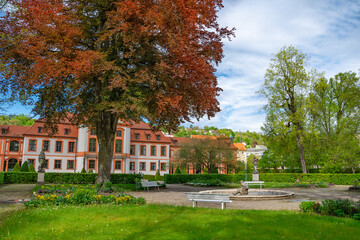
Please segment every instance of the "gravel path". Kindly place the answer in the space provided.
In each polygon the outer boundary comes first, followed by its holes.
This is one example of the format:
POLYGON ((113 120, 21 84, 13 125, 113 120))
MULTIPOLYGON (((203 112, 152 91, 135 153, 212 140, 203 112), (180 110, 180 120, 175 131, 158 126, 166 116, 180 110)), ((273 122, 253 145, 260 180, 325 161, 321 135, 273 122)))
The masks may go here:
POLYGON ((32 190, 36 185, 37 184, 4 184, 0 185, 0 202, 5 201, 19 199, 25 199, 29 198, 32 190))
MULTIPOLYGON (((329 188, 297 188, 279 189, 294 192, 296 197, 290 199, 280 200, 250 201, 233 201, 231 204, 227 204, 227 208, 234 209, 245 209, 268 210, 299 210, 299 202, 309 200, 320 201, 326 199, 339 199, 337 198, 349 199, 356 201, 360 201, 360 192, 351 192, 347 191, 349 186, 334 186, 329 188)), ((219 189, 219 188, 196 187, 177 184, 168 184, 166 189, 146 191, 130 192, 130 194, 136 197, 144 197, 148 203, 161 204, 166 204, 178 206, 192 206, 192 203, 186 199, 184 192, 197 192, 206 190, 219 189)), ((0 186, 0 207, 5 201, 17 199, 24 199, 29 198, 32 189, 34 188, 35 184, 4 184, 0 186)), ((220 208, 220 204, 218 203, 199 202, 198 207, 220 208)))
MULTIPOLYGON (((299 210, 299 205, 301 201, 311 200, 318 201, 326 199, 330 199, 347 198, 356 201, 360 200, 360 192, 351 192, 347 191, 349 186, 334 186, 329 188, 296 188, 282 189, 280 190, 290 191, 295 193, 295 197, 290 199, 280 200, 252 201, 234 201, 230 204, 227 205, 227 208, 234 209, 245 209, 268 210, 299 210)), ((212 188, 196 187, 174 184, 168 184, 167 189, 146 191, 131 192, 131 194, 136 197, 144 197, 148 203, 163 204, 182 206, 192 206, 192 203, 186 199, 184 192, 196 192, 214 189, 220 189, 218 188, 212 188)), ((218 203, 199 202, 198 207, 220 208, 220 204, 218 203)))

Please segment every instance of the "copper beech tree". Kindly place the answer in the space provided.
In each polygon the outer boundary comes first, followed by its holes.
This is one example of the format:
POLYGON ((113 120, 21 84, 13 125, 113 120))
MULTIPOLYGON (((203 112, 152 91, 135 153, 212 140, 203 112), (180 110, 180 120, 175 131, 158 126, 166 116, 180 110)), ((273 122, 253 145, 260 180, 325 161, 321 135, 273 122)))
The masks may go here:
POLYGON ((219 26, 217 22, 217 13, 222 7, 222 0, 56 0, 9 0, 13 10, 8 12, 1 20, 0 62, 6 69, 3 74, 12 97, 21 101, 34 104, 33 112, 46 120, 47 126, 54 128, 58 122, 67 118, 74 124, 89 126, 95 128, 99 144, 99 165, 97 182, 102 183, 110 179, 110 170, 114 144, 114 137, 118 120, 136 122, 146 119, 154 130, 160 128, 175 129, 179 124, 192 118, 211 117, 221 109, 216 98, 221 90, 218 86, 214 68, 223 58, 222 44, 221 40, 232 36, 234 31, 219 26))

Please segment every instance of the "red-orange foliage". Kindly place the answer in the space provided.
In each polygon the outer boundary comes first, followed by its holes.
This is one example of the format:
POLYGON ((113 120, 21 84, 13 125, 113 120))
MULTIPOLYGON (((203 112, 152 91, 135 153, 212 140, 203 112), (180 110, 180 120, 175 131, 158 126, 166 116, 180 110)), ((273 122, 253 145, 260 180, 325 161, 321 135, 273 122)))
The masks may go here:
POLYGON ((180 123, 193 117, 198 118, 207 115, 211 117, 220 110, 216 98, 221 90, 217 85, 214 66, 220 62, 223 56, 221 39, 232 35, 233 31, 222 28, 216 22, 218 10, 222 7, 221 0, 55 0, 9 0, 17 8, 1 19, 0 62, 6 66, 6 76, 10 81, 13 93, 22 96, 36 96, 34 111, 43 117, 51 120, 65 117, 67 112, 73 113, 72 121, 77 123, 86 122, 98 128, 104 128, 105 123, 110 125, 119 119, 134 120, 147 119, 152 126, 174 128, 180 123), (110 119, 104 121, 105 116, 110 119))

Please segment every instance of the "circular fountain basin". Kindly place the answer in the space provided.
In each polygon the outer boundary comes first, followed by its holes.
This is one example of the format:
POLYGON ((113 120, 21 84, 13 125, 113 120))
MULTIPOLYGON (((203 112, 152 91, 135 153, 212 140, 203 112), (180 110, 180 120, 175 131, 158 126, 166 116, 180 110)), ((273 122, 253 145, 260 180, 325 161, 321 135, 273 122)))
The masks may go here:
POLYGON ((294 193, 292 192, 280 190, 271 190, 253 189, 249 189, 248 191, 248 195, 243 195, 235 194, 237 195, 232 194, 237 190, 233 189, 221 189, 217 190, 212 190, 200 191, 200 193, 224 193, 229 194, 230 200, 238 201, 259 200, 277 200, 286 199, 294 197, 294 193))

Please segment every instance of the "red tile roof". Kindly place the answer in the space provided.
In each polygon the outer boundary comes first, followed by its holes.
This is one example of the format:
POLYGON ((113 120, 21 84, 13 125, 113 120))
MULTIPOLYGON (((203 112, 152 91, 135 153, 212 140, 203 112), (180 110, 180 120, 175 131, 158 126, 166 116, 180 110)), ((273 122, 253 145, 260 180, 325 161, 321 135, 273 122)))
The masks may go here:
POLYGON ((244 144, 242 143, 232 143, 235 145, 235 148, 236 146, 238 150, 243 151, 247 151, 247 150, 244 144))
POLYGON ((23 137, 23 134, 31 128, 30 126, 24 126, 6 125, 0 125, 0 138, 1 136, 14 137, 23 137), (6 130, 6 134, 3 135, 2 132, 3 129, 6 130))
MULTIPOLYGON (((55 137, 60 137, 58 136, 64 137, 77 138, 78 134, 78 129, 76 126, 72 125, 69 122, 68 124, 62 123, 63 124, 58 124, 58 129, 57 133, 52 136, 55 137), (67 135, 65 135, 65 129, 69 129, 69 134, 67 135)), ((49 136, 49 132, 46 132, 44 128, 44 123, 40 121, 36 121, 23 135, 42 136, 49 136), (38 128, 41 127, 43 128, 41 133, 38 132, 38 128)))
POLYGON ((143 122, 139 122, 141 123, 135 123, 131 126, 131 130, 130 137, 131 141, 138 142, 160 143, 172 143, 171 139, 169 137, 165 137, 163 133, 161 131, 153 132, 152 132, 150 127, 147 123, 143 122), (146 134, 150 135, 150 139, 146 139, 146 134), (136 134, 139 134, 139 139, 136 139, 136 134), (160 136, 159 141, 157 137, 157 136, 160 136))

